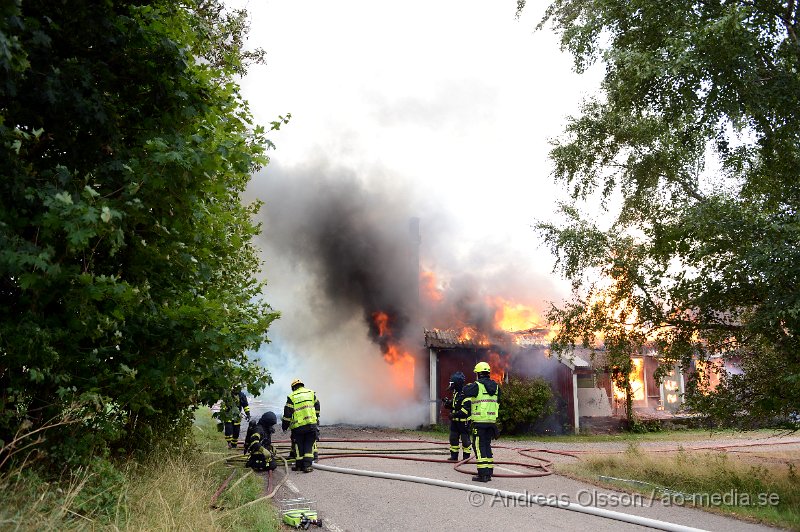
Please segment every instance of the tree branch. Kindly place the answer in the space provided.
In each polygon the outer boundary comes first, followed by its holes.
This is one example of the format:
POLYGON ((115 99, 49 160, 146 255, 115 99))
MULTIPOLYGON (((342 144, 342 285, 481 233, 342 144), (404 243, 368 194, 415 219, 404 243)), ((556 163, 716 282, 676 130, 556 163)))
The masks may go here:
MULTIPOLYGON (((793 40, 796 46, 800 46, 794 26, 792 21, 793 11, 795 11, 795 4, 795 0, 789 0, 786 11, 785 15, 781 15, 780 18, 784 25, 790 38, 793 40)), ((794 15, 796 20, 797 12, 795 12, 794 15)))

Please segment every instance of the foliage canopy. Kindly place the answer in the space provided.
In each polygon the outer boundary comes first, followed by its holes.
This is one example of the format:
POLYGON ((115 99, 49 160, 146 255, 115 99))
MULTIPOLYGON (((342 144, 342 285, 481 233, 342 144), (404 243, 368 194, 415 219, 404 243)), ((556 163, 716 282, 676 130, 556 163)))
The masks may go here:
POLYGON ((255 126, 234 78, 261 55, 241 49, 247 27, 244 11, 226 12, 218 0, 22 2, 16 0, 0 7, 0 236, 0 440, 8 442, 21 426, 39 427, 72 411, 69 422, 52 429, 52 457, 81 460, 100 447, 147 451, 153 442, 169 438, 197 405, 214 403, 236 381, 256 394, 271 381, 268 372, 247 358, 246 350, 259 348, 276 313, 260 298, 262 284, 253 277, 260 265, 253 239, 260 229, 251 220, 259 205, 243 206, 239 199, 253 171, 267 162, 265 130, 255 126))
POLYGON ((564 306, 551 308, 550 319, 562 326, 553 346, 563 352, 578 343, 602 345, 621 385, 626 384, 630 355, 655 346, 667 366, 679 360, 688 371, 694 358, 725 357, 737 359, 745 373, 726 377, 714 392, 703 384, 709 375, 695 372, 687 397, 691 405, 723 421, 745 424, 754 420, 785 416, 800 409, 800 119, 800 43, 798 37, 800 6, 795 0, 722 0, 675 2, 648 0, 557 0, 550 5, 539 27, 550 24, 561 36, 562 47, 574 55, 576 71, 583 72, 599 60, 606 68, 599 95, 584 102, 579 116, 570 119, 563 136, 553 143, 554 178, 568 187, 571 197, 560 206, 565 222, 538 226, 557 258, 557 267, 573 282, 574 298, 564 306), (612 221, 603 223, 586 215, 599 212, 598 202, 612 221))

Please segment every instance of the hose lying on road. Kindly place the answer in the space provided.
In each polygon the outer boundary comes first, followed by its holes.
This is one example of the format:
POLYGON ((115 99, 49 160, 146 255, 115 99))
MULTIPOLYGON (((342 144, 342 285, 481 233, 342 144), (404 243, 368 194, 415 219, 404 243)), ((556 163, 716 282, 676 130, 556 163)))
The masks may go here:
MULTIPOLYGON (((465 469, 464 465, 477 463, 475 458, 458 462, 442 459, 425 458, 413 456, 396 456, 400 454, 409 454, 414 455, 429 454, 430 447, 421 447, 419 448, 387 449, 357 449, 362 452, 346 453, 320 453, 319 459, 362 457, 369 457, 402 460, 423 461, 427 462, 452 464, 455 470, 461 473, 474 475, 478 471, 465 469), (390 453, 392 454, 379 454, 379 452, 390 453)), ((547 476, 553 474, 551 467, 552 461, 532 453, 561 455, 576 458, 575 454, 571 452, 533 448, 523 449, 501 445, 493 445, 495 449, 507 449, 515 451, 527 458, 538 460, 537 464, 509 461, 496 461, 494 465, 509 465, 532 470, 526 473, 514 473, 510 474, 494 473, 494 477, 525 478, 530 478, 547 476)), ((351 439, 321 439, 319 443, 363 443, 412 444, 432 444, 443 450, 443 446, 447 446, 450 442, 433 440, 394 439, 388 440, 351 439)), ((278 444, 287 443, 286 439, 274 442, 278 444)), ((338 450, 348 449, 345 447, 329 447, 338 450)), ((327 448, 322 444, 319 449, 327 448)))
POLYGON ((229 511, 233 512, 252 505, 258 502, 266 500, 273 498, 282 485, 288 480, 289 475, 288 462, 284 457, 278 456, 283 462, 285 471, 284 472, 284 476, 281 480, 269 494, 244 504, 229 511))
POLYGON ((524 501, 545 506, 553 506, 558 508, 634 524, 672 532, 699 532, 703 530, 672 523, 600 508, 555 500, 550 500, 546 497, 538 497, 526 494, 436 479, 399 474, 363 470, 324 465, 318 463, 315 467, 320 470, 332 472, 419 483, 479 493, 486 495, 519 501, 524 501))
MULTIPOLYGON (((338 458, 363 457, 425 462, 442 463, 453 464, 456 471, 467 474, 476 474, 478 471, 471 471, 460 469, 461 466, 471 463, 476 463, 475 459, 471 458, 457 462, 441 459, 424 458, 415 456, 398 456, 386 454, 360 453, 342 453, 340 454, 328 454, 320 456, 319 460, 338 458)), ((503 461, 495 461, 494 465, 512 465, 532 469, 540 469, 537 471, 526 473, 504 474, 496 473, 492 476, 499 477, 530 478, 551 475, 552 471, 548 468, 552 463, 543 459, 543 463, 535 464, 526 464, 521 462, 503 461)))
MULTIPOLYGON (((317 463, 315 468, 325 471, 413 482, 479 493, 486 495, 557 508, 649 527, 662 530, 680 532, 695 532, 703 530, 677 524, 591 506, 587 506, 544 497, 436 479, 383 472, 362 470, 325 465, 317 463)), ((342 447, 326 447, 332 450, 341 451, 355 450, 359 452, 320 453, 319 460, 352 457, 363 457, 421 461, 453 464, 455 470, 461 473, 473 474, 476 472, 463 469, 463 465, 473 463, 474 458, 455 462, 439 459, 405 456, 397 456, 397 454, 428 454, 431 448, 377 449, 350 448, 342 447), (395 454, 377 454, 382 452, 395 454)), ((554 454, 576 458, 590 451, 562 451, 534 448, 523 449, 502 445, 494 445, 493 447, 511 450, 527 458, 538 460, 538 464, 528 464, 520 462, 498 461, 494 465, 503 464, 537 470, 528 473, 502 474, 494 473, 495 477, 515 477, 520 478, 545 476, 553 474, 551 461, 534 453, 554 454)), ((427 444, 446 446, 449 442, 430 440, 403 440, 399 439, 385 440, 359 439, 320 439, 320 443, 342 442, 347 443, 427 444)), ((773 444, 761 443, 749 444, 733 444, 722 446, 707 446, 682 449, 689 450, 705 450, 730 451, 734 448, 738 448, 773 444)), ((280 457, 284 462, 286 474, 280 484, 267 496, 245 504, 241 508, 272 497, 288 477, 288 464, 285 458, 280 457)), ((651 449, 656 452, 673 452, 680 449, 651 449)), ((289 443, 285 440, 274 443, 289 443)), ((617 453, 625 451, 611 451, 617 453)))

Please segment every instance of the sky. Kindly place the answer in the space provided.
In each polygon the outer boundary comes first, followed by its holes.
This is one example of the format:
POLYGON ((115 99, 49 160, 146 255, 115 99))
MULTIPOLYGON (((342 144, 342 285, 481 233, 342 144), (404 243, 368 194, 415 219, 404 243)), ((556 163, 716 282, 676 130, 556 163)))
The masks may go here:
MULTIPOLYGON (((323 209, 324 198, 345 190, 353 202, 342 208, 371 220, 402 220, 419 216, 422 239, 421 265, 443 278, 470 275, 489 292, 495 279, 510 298, 518 286, 524 303, 543 308, 547 301, 568 298, 568 284, 552 272, 554 259, 531 226, 538 220, 553 220, 557 201, 567 196, 553 181, 548 158, 549 140, 559 136, 569 115, 577 114, 581 100, 595 91, 602 72, 596 68, 581 77, 572 71, 572 57, 559 50, 558 38, 551 29, 535 30, 544 6, 530 5, 519 19, 515 18, 516 1, 408 1, 404 2, 251 0, 229 2, 250 11, 250 46, 266 49, 266 65, 254 65, 240 84, 257 122, 265 125, 291 112, 291 122, 269 136, 276 146, 269 165, 254 177, 245 199, 264 200, 264 229, 258 243, 264 251, 264 274, 269 282, 265 297, 283 316, 270 330, 272 343, 258 351, 277 380, 265 399, 282 404, 290 380, 299 373, 320 380, 342 369, 341 360, 347 360, 343 378, 363 379, 382 373, 383 360, 360 352, 374 351, 358 313, 343 311, 333 298, 321 302, 318 289, 326 276, 290 247, 303 236, 297 220, 323 209), (330 354, 343 344, 357 355, 330 354)), ((332 407, 335 418, 345 420, 356 402, 375 398, 368 394, 332 407)), ((378 422, 385 413, 378 404, 375 413, 357 421, 378 422)), ((317 383, 317 389, 333 392, 334 384, 317 383)), ((411 423, 393 414, 397 423, 411 423)))

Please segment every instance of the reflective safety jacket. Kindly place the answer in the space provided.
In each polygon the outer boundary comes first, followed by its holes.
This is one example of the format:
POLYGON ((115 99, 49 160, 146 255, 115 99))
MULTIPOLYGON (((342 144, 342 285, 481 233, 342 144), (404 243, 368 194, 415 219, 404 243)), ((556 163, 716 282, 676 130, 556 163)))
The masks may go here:
POLYGON ((497 391, 493 394, 489 394, 483 383, 477 383, 479 389, 478 394, 471 402, 472 406, 470 420, 476 423, 492 423, 496 422, 499 409, 497 391))
POLYGON ((317 398, 315 392, 304 387, 300 387, 292 392, 287 398, 287 402, 284 409, 284 415, 282 419, 282 427, 284 431, 287 427, 293 430, 309 425, 314 427, 318 423, 320 406, 317 398))
POLYGON ((482 378, 477 381, 466 385, 463 391, 463 405, 470 413, 469 418, 473 425, 482 426, 495 426, 499 411, 500 393, 500 388, 498 384, 489 378, 482 378))

